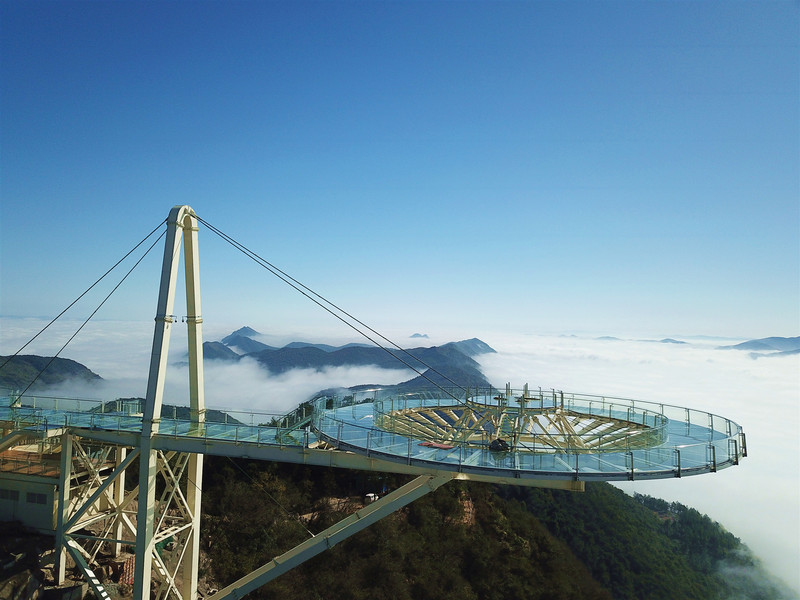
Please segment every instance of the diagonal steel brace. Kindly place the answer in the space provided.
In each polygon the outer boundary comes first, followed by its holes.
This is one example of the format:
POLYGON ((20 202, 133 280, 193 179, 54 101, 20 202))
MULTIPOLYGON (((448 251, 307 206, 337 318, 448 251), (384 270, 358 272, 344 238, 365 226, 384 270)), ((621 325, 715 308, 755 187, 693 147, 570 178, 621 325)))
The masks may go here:
POLYGON ((422 475, 373 503, 359 510, 320 533, 302 543, 216 593, 210 596, 205 600, 225 600, 231 598, 238 599, 340 542, 444 484, 454 478, 452 473, 437 475, 422 475))

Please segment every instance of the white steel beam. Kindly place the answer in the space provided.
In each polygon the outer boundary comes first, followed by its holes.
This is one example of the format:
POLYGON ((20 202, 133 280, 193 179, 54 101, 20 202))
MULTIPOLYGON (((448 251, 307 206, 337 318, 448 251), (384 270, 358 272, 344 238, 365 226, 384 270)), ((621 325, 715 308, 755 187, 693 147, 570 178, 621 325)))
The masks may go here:
POLYGON ((96 598, 100 600, 111 600, 111 597, 105 589, 100 580, 90 568, 82 552, 83 549, 74 541, 68 540, 65 547, 69 552, 75 562, 81 569, 87 578, 88 582, 92 588, 96 598))
POLYGON ((68 518, 70 499, 70 485, 72 473, 72 435, 65 432, 62 436, 60 468, 60 479, 59 483, 55 548, 56 553, 55 578, 57 586, 63 584, 66 573, 66 552, 67 554, 65 531, 65 523, 68 518))
MULTIPOLYGON (((198 222, 194 212, 189 206, 175 206, 170 212, 168 219, 150 367, 140 442, 139 504, 137 513, 136 560, 134 587, 134 600, 146 600, 149 596, 155 549, 156 521, 155 516, 155 484, 158 471, 158 458, 154 443, 154 436, 158 435, 166 374, 171 326, 176 318, 173 314, 181 244, 184 251, 184 269, 187 303, 185 320, 188 328, 190 412, 192 433, 201 434, 205 415, 203 359, 202 354, 202 320, 201 313, 198 246, 197 242, 198 222)), ((166 576, 167 592, 188 600, 194 600, 197 594, 196 585, 198 574, 200 502, 202 483, 202 457, 194 456, 189 460, 187 496, 191 498, 186 519, 192 524, 183 571, 182 594, 171 576, 166 576)), ((164 475, 170 485, 179 488, 180 480, 170 478, 169 467, 166 463, 167 471, 164 475)), ((164 569, 159 567, 159 572, 164 578, 164 569)))
POLYGON ((205 600, 225 600, 229 598, 237 599, 265 584, 347 538, 453 479, 451 473, 443 475, 426 475, 420 476, 375 502, 358 511, 311 538, 214 594, 205 600))
POLYGON ((183 579, 181 589, 184 599, 195 600, 197 596, 197 586, 199 574, 200 534, 200 522, 202 473, 204 456, 200 454, 190 454, 187 472, 186 504, 192 515, 191 530, 186 541, 186 550, 184 558, 183 579))
MULTIPOLYGON (((199 267, 198 230, 196 218, 192 212, 184 217, 184 258, 186 285, 189 364, 190 408, 191 433, 197 435, 202 433, 205 416, 202 322, 199 267)), ((199 563, 200 520, 203 459, 203 454, 190 454, 186 472, 187 477, 186 504, 191 516, 191 530, 186 541, 185 553, 183 559, 183 577, 180 587, 183 598, 190 600, 196 600, 199 563)))
POLYGON ((167 223, 167 233, 165 243, 152 349, 145 405, 143 413, 143 428, 142 435, 149 438, 152 433, 157 433, 160 416, 166 372, 171 326, 175 319, 173 314, 177 275, 179 264, 178 257, 182 242, 183 224, 183 217, 191 208, 184 206, 175 206, 170 212, 167 223))
POLYGON ((69 519, 64 525, 66 530, 70 530, 77 524, 79 519, 107 492, 107 488, 114 484, 118 476, 120 476, 131 462, 137 457, 138 451, 134 450, 112 473, 103 478, 102 483, 94 491, 90 497, 84 501, 80 507, 71 515, 69 519))
MULTIPOLYGON (((126 463, 127 455, 127 448, 121 446, 117 446, 115 454, 115 463, 116 469, 119 473, 114 482, 112 493, 116 514, 114 521, 114 525, 113 534, 116 539, 121 539, 125 528, 124 516, 121 508, 125 500, 125 482, 126 476, 125 469, 120 466, 126 463)), ((122 544, 115 542, 113 552, 114 556, 119 556, 122 549, 122 544)))

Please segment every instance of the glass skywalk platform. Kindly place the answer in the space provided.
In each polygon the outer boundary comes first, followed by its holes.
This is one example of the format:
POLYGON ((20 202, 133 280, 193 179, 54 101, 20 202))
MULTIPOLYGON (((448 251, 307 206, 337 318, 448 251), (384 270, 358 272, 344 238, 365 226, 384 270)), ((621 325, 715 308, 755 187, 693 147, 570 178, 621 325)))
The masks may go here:
MULTIPOLYGON (((413 467, 415 471, 431 469, 507 478, 566 479, 577 481, 669 478, 712 472, 737 464, 747 454, 743 429, 729 419, 689 408, 625 399, 551 392, 530 396, 527 391, 499 394, 496 390, 449 396, 440 392, 423 392, 399 395, 386 388, 315 397, 304 428, 285 426, 287 420, 256 413, 238 413, 227 422, 207 421, 199 427, 186 419, 161 417, 157 437, 161 446, 178 450, 190 443, 196 452, 256 457, 259 449, 296 450, 304 454, 341 450, 374 460, 413 467)), ((54 436, 68 428, 79 435, 123 443, 142 431, 142 419, 138 405, 66 399, 5 397, 0 399, 0 424, 7 431, 22 431, 38 437, 54 436)))
POLYGON ((475 396, 458 400, 438 394, 408 394, 399 396, 379 390, 361 391, 340 400, 319 399, 314 414, 314 428, 320 438, 341 449, 364 453, 389 461, 405 461, 412 464, 430 463, 461 471, 489 471, 511 477, 532 476, 544 479, 617 480, 678 477, 715 471, 736 464, 746 453, 745 437, 740 426, 725 418, 692 409, 625 399, 569 394, 557 394, 529 397, 525 394, 475 396), (505 435, 505 444, 492 444, 491 440, 505 435))

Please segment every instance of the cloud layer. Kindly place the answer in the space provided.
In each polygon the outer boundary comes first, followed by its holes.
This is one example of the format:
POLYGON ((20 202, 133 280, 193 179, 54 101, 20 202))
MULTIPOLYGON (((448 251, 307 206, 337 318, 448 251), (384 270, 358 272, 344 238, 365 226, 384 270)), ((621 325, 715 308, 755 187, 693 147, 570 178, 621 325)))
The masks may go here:
POLYGON ((747 438, 749 456, 738 466, 707 475, 677 479, 617 484, 630 493, 638 492, 689 505, 717 520, 746 543, 764 560, 770 570, 799 591, 798 567, 800 563, 800 443, 797 430, 800 423, 800 356, 751 358, 748 352, 715 349, 721 341, 695 341, 687 346, 646 341, 599 340, 570 337, 519 336, 513 339, 491 341, 499 354, 480 357, 487 379, 499 384, 510 382, 514 388, 529 383, 532 387, 633 398, 685 406, 725 416, 742 425, 747 438))

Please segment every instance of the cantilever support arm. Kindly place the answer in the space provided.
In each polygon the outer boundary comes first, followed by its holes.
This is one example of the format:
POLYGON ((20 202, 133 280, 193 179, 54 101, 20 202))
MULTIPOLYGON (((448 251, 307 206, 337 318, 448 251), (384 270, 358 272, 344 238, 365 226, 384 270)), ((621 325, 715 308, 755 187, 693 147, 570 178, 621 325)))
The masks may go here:
POLYGON ((205 600, 225 600, 231 598, 238 599, 329 548, 430 492, 451 480, 454 474, 422 475, 373 503, 358 511, 311 538, 214 594, 205 600))

